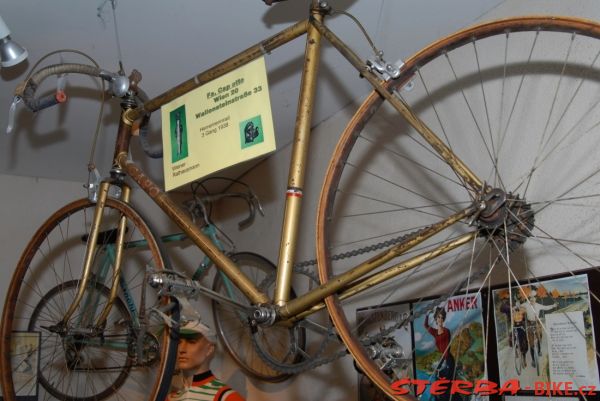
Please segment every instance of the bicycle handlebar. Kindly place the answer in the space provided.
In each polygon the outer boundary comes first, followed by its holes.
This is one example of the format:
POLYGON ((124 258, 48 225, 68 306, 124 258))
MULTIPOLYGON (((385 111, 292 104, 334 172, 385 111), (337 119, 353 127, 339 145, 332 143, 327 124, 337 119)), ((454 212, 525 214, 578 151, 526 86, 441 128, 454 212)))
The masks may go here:
POLYGON ((87 75, 100 78, 110 83, 110 91, 113 96, 122 97, 141 80, 141 75, 138 71, 134 70, 129 78, 122 75, 104 70, 98 67, 83 64, 71 63, 61 63, 52 65, 42 68, 17 87, 15 95, 21 97, 26 105, 31 111, 36 112, 61 102, 57 95, 53 94, 45 96, 41 98, 36 98, 35 93, 42 81, 53 75, 61 75, 70 73, 87 75))
MULTIPOLYGON (((134 93, 134 96, 142 102, 147 101, 148 97, 138 85, 142 78, 141 73, 134 69, 129 77, 107 71, 95 66, 83 64, 71 63, 62 63, 47 66, 35 72, 27 79, 18 85, 15 91, 15 96, 21 99, 27 108, 34 113, 66 101, 66 95, 61 91, 36 98, 36 92, 42 82, 47 78, 54 75, 59 76, 66 74, 81 74, 99 78, 110 83, 109 91, 112 96, 119 97, 124 97, 132 89, 134 93)), ((143 150, 150 158, 161 158, 163 155, 162 149, 156 150, 151 149, 147 136, 149 115, 145 115, 140 125, 140 142, 143 150)))
POLYGON ((108 76, 106 72, 97 67, 88 65, 71 63, 64 63, 60 64, 56 64, 45 67, 35 73, 28 79, 19 85, 15 91, 15 95, 21 97, 25 104, 32 112, 36 112, 54 105, 58 104, 59 100, 55 94, 48 95, 40 98, 35 98, 35 93, 42 81, 53 75, 58 75, 70 73, 74 73, 88 75, 97 77, 108 76))

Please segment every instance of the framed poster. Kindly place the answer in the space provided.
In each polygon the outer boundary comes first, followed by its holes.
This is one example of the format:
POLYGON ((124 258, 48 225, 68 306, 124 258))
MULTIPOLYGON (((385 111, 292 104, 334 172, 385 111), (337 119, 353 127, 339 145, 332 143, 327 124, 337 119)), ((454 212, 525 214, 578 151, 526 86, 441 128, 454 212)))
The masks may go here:
MULTIPOLYGON (((12 337, 11 350, 11 358, 13 381, 16 398, 21 401, 38 401, 38 374, 40 351, 39 347, 40 341, 40 332, 14 332, 12 337)), ((1 396, 0 390, 0 399, 4 399, 1 396)))
POLYGON ((534 392, 539 389, 540 383, 569 383, 574 388, 591 387, 598 388, 599 382, 592 314, 590 307, 589 285, 587 273, 555 279, 539 280, 529 284, 513 285, 509 288, 502 288, 493 291, 493 297, 497 344, 498 365, 500 384, 515 378, 519 380, 521 390, 534 392))
MULTIPOLYGON (((482 301, 480 292, 455 296, 441 302, 437 300, 420 302, 413 304, 413 312, 416 317, 413 325, 414 335, 416 371, 417 379, 424 380, 429 384, 420 397, 420 401, 431 401, 450 398, 450 394, 431 395, 430 391, 432 383, 446 380, 455 381, 459 380, 473 383, 486 378, 485 355, 485 343, 482 312, 482 301)), ((462 401, 482 397, 478 395, 464 395, 462 401)))
MULTIPOLYGON (((411 319, 409 303, 384 305, 357 310, 357 323, 358 331, 361 336, 369 335, 374 336, 380 334, 390 327, 397 326, 394 330, 384 335, 382 340, 372 346, 385 350, 377 360, 378 364, 390 378, 392 382, 405 377, 414 377, 413 368, 413 354, 411 334, 411 319)), ((371 401, 388 399, 377 387, 373 386, 370 380, 365 376, 359 373, 358 382, 359 394, 358 401, 371 401)))

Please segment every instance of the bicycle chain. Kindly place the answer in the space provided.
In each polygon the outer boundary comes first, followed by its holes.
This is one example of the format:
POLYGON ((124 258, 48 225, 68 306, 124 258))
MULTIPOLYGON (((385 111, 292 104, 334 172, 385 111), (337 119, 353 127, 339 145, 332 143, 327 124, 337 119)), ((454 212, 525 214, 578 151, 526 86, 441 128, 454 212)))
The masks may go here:
MULTIPOLYGON (((314 358, 310 363, 297 365, 283 364, 274 360, 260 348, 253 335, 252 340, 259 356, 272 368, 286 374, 295 374, 318 367, 324 364, 330 363, 348 354, 348 350, 340 351, 327 358, 314 358)), ((338 254, 332 256, 330 259, 335 261, 353 257, 385 248, 388 248, 412 237, 430 228, 426 228, 371 245, 338 254)), ((418 313, 413 313, 409 318, 402 320, 372 336, 367 336, 359 339, 363 346, 382 341, 387 336, 407 323, 411 323, 417 318, 431 311, 423 311, 418 313)), ((300 274, 304 274, 317 283, 320 283, 314 272, 305 269, 305 267, 317 265, 317 259, 313 259, 295 263, 293 266, 294 271, 300 274)), ((454 290, 443 296, 438 299, 438 303, 444 302, 448 299, 466 284, 465 280, 457 285, 454 290)), ((327 344, 334 336, 338 338, 331 327, 316 356, 323 352, 327 344)), ((486 271, 484 266, 475 275, 480 276, 486 271)))
MULTIPOLYGON (((386 241, 345 252, 334 255, 329 259, 336 261, 341 260, 371 252, 389 247, 397 244, 405 240, 419 232, 421 232, 424 230, 420 230, 412 233, 399 236, 386 241)), ((296 268, 301 268, 310 266, 317 265, 317 259, 311 259, 300 262, 294 264, 293 267, 296 268)))
MULTIPOLYGON (((318 367, 332 362, 344 356, 349 355, 347 350, 340 351, 328 357, 316 358, 305 361, 309 363, 291 364, 284 364, 276 361, 263 351, 261 347, 257 344, 254 336, 252 336, 252 340, 259 356, 267 365, 281 373, 295 375, 318 367)), ((325 341, 321 345, 316 355, 322 354, 330 340, 334 335, 332 334, 328 334, 325 341)))
MULTIPOLYGON (((341 351, 327 358, 322 358, 314 360, 310 367, 299 369, 293 367, 293 366, 277 364, 270 360, 269 357, 264 355, 262 350, 255 342, 255 347, 258 351, 259 356, 271 367, 286 374, 296 374, 334 361, 348 354, 348 350, 341 351)), ((424 229, 403 235, 371 245, 338 254, 332 256, 331 259, 335 261, 357 256, 393 246, 423 231, 424 229)), ((365 344, 380 341, 386 336, 406 324, 407 320, 404 320, 372 337, 367 336, 368 340, 360 338, 361 343, 365 344)), ((312 259, 293 264, 293 268, 302 272, 310 277, 316 282, 318 282, 314 273, 304 269, 305 267, 317 265, 317 259, 312 259)), ((408 322, 412 322, 417 316, 413 316, 408 322)), ((327 339, 324 343, 330 341, 327 339)), ((328 338, 332 335, 329 333, 328 338)))
MULTIPOLYGON (((272 368, 284 374, 297 374, 332 362, 349 354, 349 350, 340 351, 328 357, 322 358, 317 358, 306 364, 302 365, 298 365, 282 364, 274 360, 261 349, 253 335, 252 340, 259 356, 272 368)), ((386 337, 406 324, 411 323, 417 318, 430 311, 426 310, 421 312, 411 314, 410 317, 399 322, 380 331, 375 335, 369 335, 359 338, 359 341, 366 346, 371 344, 380 342, 386 337)), ((329 333, 316 355, 318 355, 323 352, 327 344, 333 336, 338 337, 334 334, 334 330, 332 327, 329 333)), ((304 274, 316 282, 316 276, 313 272, 295 266, 295 271, 300 274, 304 274)), ((449 298, 460 288, 464 285, 464 281, 455 286, 455 290, 442 297, 438 298, 438 303, 446 301, 449 298)), ((479 276, 484 272, 483 267, 478 273, 479 276)))

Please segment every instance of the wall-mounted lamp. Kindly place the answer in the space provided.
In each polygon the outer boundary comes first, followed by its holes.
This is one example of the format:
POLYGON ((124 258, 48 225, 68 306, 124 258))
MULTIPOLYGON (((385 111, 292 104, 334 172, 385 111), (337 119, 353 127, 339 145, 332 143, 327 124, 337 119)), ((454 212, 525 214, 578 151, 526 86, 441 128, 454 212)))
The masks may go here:
POLYGON ((5 67, 11 67, 25 60, 28 55, 27 50, 19 45, 10 38, 10 31, 1 17, 0 18, 0 66, 5 67))

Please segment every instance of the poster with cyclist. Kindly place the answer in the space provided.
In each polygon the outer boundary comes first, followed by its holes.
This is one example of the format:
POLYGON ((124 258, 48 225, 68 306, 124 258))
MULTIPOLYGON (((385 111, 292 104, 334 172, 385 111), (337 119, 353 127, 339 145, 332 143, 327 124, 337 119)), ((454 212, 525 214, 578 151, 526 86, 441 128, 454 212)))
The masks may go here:
MULTIPOLYGON (((484 351, 484 339, 481 297, 479 293, 452 296, 443 302, 435 301, 418 302, 413 305, 413 310, 416 317, 413 322, 415 350, 416 378, 431 383, 441 380, 461 380, 474 383, 478 380, 486 378, 484 351)), ((432 395, 429 386, 420 397, 420 401, 444 401, 450 399, 450 394, 442 394, 432 395)), ((453 394, 451 400, 470 400, 477 396, 453 394)))
POLYGON ((557 279, 535 281, 493 291, 493 297, 497 342, 500 384, 512 379, 518 379, 521 389, 534 391, 540 382, 571 382, 574 387, 589 386, 598 386, 598 371, 596 359, 592 316, 590 312, 589 288, 587 275, 583 274, 557 279))

